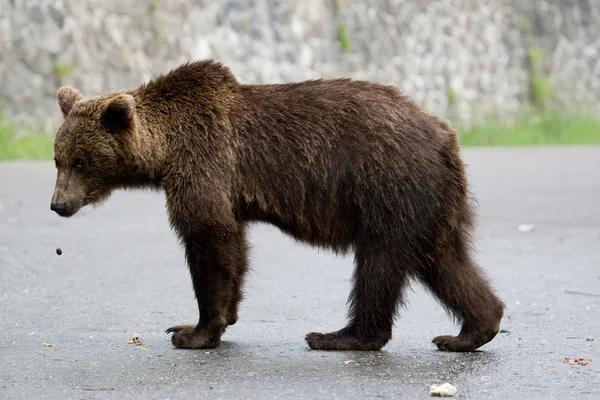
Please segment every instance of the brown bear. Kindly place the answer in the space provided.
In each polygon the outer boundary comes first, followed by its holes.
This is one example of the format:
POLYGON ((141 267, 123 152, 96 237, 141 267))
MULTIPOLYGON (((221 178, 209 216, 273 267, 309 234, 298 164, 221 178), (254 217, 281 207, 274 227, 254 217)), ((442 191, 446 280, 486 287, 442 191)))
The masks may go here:
POLYGON ((73 87, 61 87, 56 95, 64 120, 57 133, 54 146, 57 178, 50 208, 64 218, 74 215, 80 208, 106 199, 113 189, 150 187, 165 191, 169 221, 184 248, 199 309, 199 323, 169 328, 175 348, 216 348, 226 327, 236 323, 248 261, 247 228, 252 221, 268 222, 300 241, 342 254, 353 251, 355 263, 347 326, 337 332, 307 334, 309 348, 324 350, 379 350, 391 339, 394 320, 410 278, 419 279, 463 326, 458 336, 439 336, 432 340, 441 351, 473 351, 496 337, 505 308, 471 255, 475 213, 455 130, 443 121, 423 111, 396 87, 344 78, 280 84, 241 84, 227 67, 211 59, 186 63, 134 89, 114 91, 87 99, 73 87))

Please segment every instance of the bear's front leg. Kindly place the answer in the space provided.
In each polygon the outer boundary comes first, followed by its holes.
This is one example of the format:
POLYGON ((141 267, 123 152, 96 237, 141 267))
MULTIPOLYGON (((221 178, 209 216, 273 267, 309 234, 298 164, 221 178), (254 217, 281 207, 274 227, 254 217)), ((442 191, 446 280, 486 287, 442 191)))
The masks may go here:
POLYGON ((200 229, 196 229, 193 233, 183 235, 186 256, 199 309, 199 321, 196 326, 188 325, 182 325, 169 328, 166 332, 174 334, 171 339, 174 346, 178 348, 196 349, 211 348, 217 347, 220 343, 222 334, 228 324, 230 303, 233 287, 235 283, 238 258, 239 237, 240 233, 238 227, 216 224, 206 224, 200 229))

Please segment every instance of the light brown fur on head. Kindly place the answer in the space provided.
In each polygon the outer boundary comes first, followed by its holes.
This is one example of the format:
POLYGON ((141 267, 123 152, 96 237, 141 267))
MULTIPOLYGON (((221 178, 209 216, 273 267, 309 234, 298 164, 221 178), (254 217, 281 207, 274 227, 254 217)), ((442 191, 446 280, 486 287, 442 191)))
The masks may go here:
POLYGON ((57 95, 58 103, 61 110, 64 116, 66 117, 76 102, 80 101, 84 98, 80 91, 70 86, 64 86, 58 89, 57 95))
POLYGON ((90 204, 96 204, 107 198, 114 189, 135 186, 155 186, 157 165, 160 165, 160 159, 152 156, 160 152, 152 151, 156 143, 150 145, 147 141, 148 134, 144 130, 144 124, 137 121, 136 101, 131 93, 116 91, 87 99, 76 89, 66 86, 58 90, 57 99, 65 118, 57 133, 54 145, 57 179, 51 207, 63 216, 73 216, 80 208, 90 204))

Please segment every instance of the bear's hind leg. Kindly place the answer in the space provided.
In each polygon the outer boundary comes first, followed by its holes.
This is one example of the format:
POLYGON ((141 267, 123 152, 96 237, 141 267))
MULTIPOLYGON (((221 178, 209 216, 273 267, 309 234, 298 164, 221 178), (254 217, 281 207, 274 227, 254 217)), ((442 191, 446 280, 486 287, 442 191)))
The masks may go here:
POLYGON ((321 333, 309 333, 306 337, 309 347, 314 350, 356 350, 377 351, 384 347, 391 338, 394 317, 398 306, 402 301, 402 296, 408 280, 408 271, 405 265, 400 265, 397 253, 393 252, 373 235, 363 233, 359 235, 356 245, 354 280, 354 284, 349 301, 350 322, 347 326, 339 331, 325 334, 321 333))
POLYGON ((499 331, 504 308, 504 304, 494 293, 482 270, 471 258, 465 241, 459 236, 453 246, 448 246, 445 252, 438 260, 421 278, 426 286, 440 301, 443 306, 462 324, 462 328, 458 336, 439 336, 434 338, 433 343, 442 351, 467 352, 473 351, 492 340, 499 331))

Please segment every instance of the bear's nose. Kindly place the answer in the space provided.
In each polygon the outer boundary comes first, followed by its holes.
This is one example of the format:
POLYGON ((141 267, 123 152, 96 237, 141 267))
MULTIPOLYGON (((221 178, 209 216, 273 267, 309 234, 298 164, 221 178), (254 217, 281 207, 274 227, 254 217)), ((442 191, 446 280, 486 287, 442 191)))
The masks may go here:
POLYGON ((65 204, 63 203, 51 203, 51 210, 56 212, 60 212, 65 210, 65 204))

